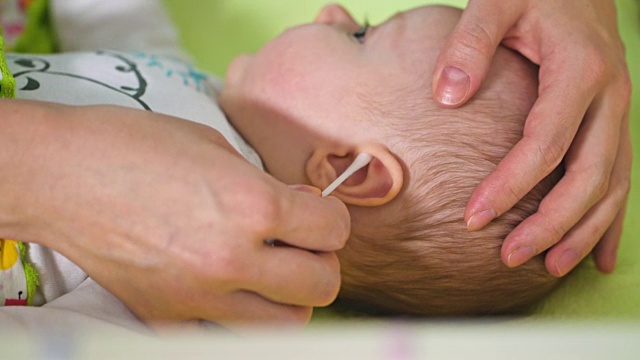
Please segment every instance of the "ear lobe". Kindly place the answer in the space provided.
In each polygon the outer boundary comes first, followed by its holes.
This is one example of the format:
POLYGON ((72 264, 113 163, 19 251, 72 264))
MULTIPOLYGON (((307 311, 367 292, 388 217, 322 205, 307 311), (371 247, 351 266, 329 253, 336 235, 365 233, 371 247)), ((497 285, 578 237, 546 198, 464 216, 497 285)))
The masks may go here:
POLYGON ((373 158, 369 164, 352 175, 335 190, 331 195, 335 196, 347 204, 361 206, 377 206, 385 204, 395 198, 402 188, 404 175, 402 166, 399 161, 386 147, 376 144, 371 144, 347 151, 341 152, 335 150, 329 151, 316 150, 309 159, 306 166, 306 174, 313 186, 323 189, 329 185, 349 167, 359 153, 364 152, 370 154, 373 158))

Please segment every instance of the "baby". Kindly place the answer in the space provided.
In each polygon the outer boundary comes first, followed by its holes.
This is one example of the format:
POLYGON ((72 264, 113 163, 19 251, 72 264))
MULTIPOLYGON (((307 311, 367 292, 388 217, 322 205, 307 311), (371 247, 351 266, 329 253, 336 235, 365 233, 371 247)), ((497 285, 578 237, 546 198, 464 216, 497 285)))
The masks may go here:
MULTIPOLYGON (((509 269, 500 262, 500 242, 517 224, 536 210, 538 203, 561 174, 557 170, 511 210, 480 232, 467 232, 463 219, 464 207, 474 187, 486 176, 521 136, 525 118, 536 97, 536 68, 517 54, 500 48, 488 79, 473 100, 460 109, 446 110, 437 106, 430 96, 431 73, 439 47, 459 18, 459 10, 442 7, 424 7, 396 15, 379 27, 360 27, 342 7, 330 4, 321 11, 314 23, 290 29, 260 50, 255 56, 241 56, 231 64, 219 101, 234 130, 220 120, 206 121, 200 118, 217 114, 211 103, 201 108, 201 99, 210 99, 206 80, 194 69, 166 59, 146 54, 127 55, 109 52, 56 55, 48 59, 9 57, 19 90, 18 97, 37 99, 53 77, 69 88, 69 77, 83 90, 59 92, 47 100, 78 105, 113 102, 94 98, 107 89, 114 103, 161 112, 204 123, 221 131, 235 148, 255 164, 260 166, 244 139, 258 152, 267 171, 283 182, 325 188, 348 167, 357 155, 364 152, 374 157, 370 164, 357 172, 331 194, 348 204, 352 222, 352 234, 345 249, 339 253, 343 277, 340 302, 376 314, 456 315, 505 313, 522 309, 553 289, 560 281, 548 275, 539 257, 515 269, 509 269), (195 93, 178 88, 179 96, 166 96, 176 78, 195 93), (96 65, 118 70, 114 76, 94 69, 96 65), (236 129, 244 140, 233 134, 236 129)), ((50 266, 36 263, 42 283, 37 305, 58 298, 62 292, 73 291, 86 276, 75 274, 72 281, 63 278, 64 290, 46 283, 67 271, 58 267, 59 261, 50 266)), ((30 259, 52 257, 36 246, 30 248, 30 259)))
POLYGON ((360 27, 342 7, 330 4, 320 12, 314 23, 291 29, 266 45, 256 55, 237 58, 229 68, 220 103, 231 122, 260 154, 269 173, 287 183, 306 183, 325 189, 362 151, 374 156, 369 166, 359 171, 332 194, 348 204, 352 220, 352 233, 347 245, 339 254, 343 278, 340 299, 361 309, 377 313, 430 315, 460 315, 504 313, 522 309, 554 288, 559 281, 548 275, 539 256, 518 269, 509 269, 500 261, 501 242, 517 224, 535 211, 542 198, 558 179, 561 169, 557 170, 511 210, 480 232, 467 232, 463 218, 465 205, 474 188, 497 164, 522 135, 525 118, 537 95, 536 68, 515 52, 502 48, 497 52, 492 70, 481 91, 464 107, 455 110, 439 108, 431 97, 431 75, 439 48, 458 20, 461 11, 443 7, 425 7, 398 14, 376 27, 360 27))

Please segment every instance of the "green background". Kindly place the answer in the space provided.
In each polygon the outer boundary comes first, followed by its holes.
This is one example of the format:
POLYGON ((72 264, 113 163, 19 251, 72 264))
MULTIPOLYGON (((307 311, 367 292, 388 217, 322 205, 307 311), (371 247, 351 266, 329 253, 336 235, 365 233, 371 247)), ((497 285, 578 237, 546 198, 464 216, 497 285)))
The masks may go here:
MULTIPOLYGON (((242 53, 255 52, 263 44, 290 26, 311 21, 320 8, 326 3, 322 0, 256 0, 252 1, 226 0, 213 1, 193 0, 163 0, 178 25, 184 46, 190 51, 199 67, 218 75, 223 75, 228 64, 232 58, 242 53)), ((638 226, 640 193, 637 185, 640 180, 638 164, 640 157, 640 103, 638 95, 634 94, 630 118, 631 132, 635 158, 632 174, 632 187, 616 271, 609 276, 597 272, 590 258, 571 274, 561 288, 540 303, 534 310, 534 317, 560 319, 640 319, 640 245, 638 238, 640 231, 638 226)), ((640 19, 639 2, 632 0, 618 0, 618 8, 620 29, 627 48, 627 58, 634 88, 640 88, 640 19)), ((346 0, 341 2, 360 22, 366 18, 373 24, 379 23, 395 12, 430 3, 416 0, 382 1, 346 0)), ((462 7, 467 1, 445 1, 445 3, 462 7)))

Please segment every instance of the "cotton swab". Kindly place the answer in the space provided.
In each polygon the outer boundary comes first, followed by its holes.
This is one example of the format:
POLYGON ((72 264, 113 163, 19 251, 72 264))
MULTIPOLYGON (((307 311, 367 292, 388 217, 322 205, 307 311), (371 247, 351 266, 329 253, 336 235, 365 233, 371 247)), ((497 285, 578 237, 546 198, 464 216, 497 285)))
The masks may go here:
POLYGON ((359 170, 371 162, 372 158, 371 154, 364 153, 360 153, 354 160, 352 164, 334 181, 324 190, 322 192, 322 197, 326 197, 358 170, 359 170))

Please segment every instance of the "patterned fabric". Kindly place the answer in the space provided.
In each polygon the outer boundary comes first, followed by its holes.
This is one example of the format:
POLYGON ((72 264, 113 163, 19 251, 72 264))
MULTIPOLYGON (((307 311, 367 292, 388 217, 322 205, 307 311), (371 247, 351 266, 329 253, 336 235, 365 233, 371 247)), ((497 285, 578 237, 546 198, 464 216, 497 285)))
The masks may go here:
POLYGON ((0 306, 23 306, 30 305, 33 299, 38 283, 37 273, 33 267, 27 262, 25 256, 26 252, 26 248, 24 244, 13 240, 4 239, 0 239, 0 306))

